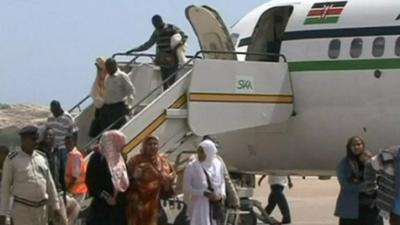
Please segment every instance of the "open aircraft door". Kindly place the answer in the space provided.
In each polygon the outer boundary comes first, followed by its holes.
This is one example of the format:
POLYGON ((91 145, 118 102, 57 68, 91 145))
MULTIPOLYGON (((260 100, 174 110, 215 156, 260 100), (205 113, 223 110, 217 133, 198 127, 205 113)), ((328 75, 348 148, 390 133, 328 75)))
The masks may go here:
POLYGON ((293 98, 292 87, 289 75, 287 62, 243 62, 228 60, 207 60, 196 60, 192 71, 192 75, 188 91, 188 122, 192 131, 198 135, 214 134, 284 122, 289 119, 293 112, 293 98))
MULTIPOLYGON (((224 23, 222 19, 219 15, 215 10, 208 6, 199 6, 191 5, 186 8, 185 12, 186 16, 190 23, 197 36, 200 46, 201 50, 222 51, 235 51, 229 32, 224 23)), ((237 58, 235 54, 217 53, 208 53, 204 55, 206 59, 217 59, 236 60, 237 58)))

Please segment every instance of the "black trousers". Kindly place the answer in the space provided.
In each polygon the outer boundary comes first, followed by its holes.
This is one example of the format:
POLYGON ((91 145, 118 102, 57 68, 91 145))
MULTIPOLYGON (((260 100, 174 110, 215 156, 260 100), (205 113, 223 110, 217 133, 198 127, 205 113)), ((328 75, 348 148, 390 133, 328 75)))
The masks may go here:
POLYGON ((271 190, 270 194, 268 198, 268 204, 265 209, 268 214, 271 214, 277 205, 278 205, 280 211, 283 217, 282 219, 282 223, 290 223, 291 219, 289 207, 287 200, 283 192, 284 188, 284 186, 280 185, 272 185, 270 186, 271 190))
POLYGON ((368 205, 360 205, 359 208, 359 218, 357 219, 350 219, 340 218, 339 221, 339 225, 383 225, 383 220, 381 216, 379 216, 379 211, 376 207, 372 208, 368 205))
POLYGON ((167 89, 175 82, 177 74, 175 73, 178 69, 179 65, 177 64, 174 65, 170 67, 160 67, 161 71, 161 75, 163 83, 164 92, 167 89), (168 80, 168 81, 165 80, 169 79, 168 80))
POLYGON ((91 206, 87 209, 88 211, 87 225, 127 225, 125 205, 117 202, 117 206, 110 206, 108 205, 101 199, 94 198, 91 206))
POLYGON ((91 123, 89 130, 89 136, 93 138, 97 136, 101 133, 102 130, 100 129, 102 128, 101 121, 101 108, 95 108, 95 113, 94 118, 91 123))
POLYGON ((126 118, 124 117, 128 112, 127 106, 126 106, 124 102, 117 102, 119 103, 108 104, 104 104, 100 112, 100 122, 101 130, 103 130, 115 122, 117 122, 109 129, 118 129, 122 127, 126 122, 126 118))

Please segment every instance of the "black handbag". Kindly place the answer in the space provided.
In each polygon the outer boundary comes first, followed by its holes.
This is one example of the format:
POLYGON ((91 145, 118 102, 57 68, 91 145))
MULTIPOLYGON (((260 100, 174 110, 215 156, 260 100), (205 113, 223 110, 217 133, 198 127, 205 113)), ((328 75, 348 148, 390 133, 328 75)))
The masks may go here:
POLYGON ((172 182, 170 184, 165 187, 164 188, 164 184, 162 187, 160 191, 160 199, 166 200, 167 199, 173 198, 176 195, 175 192, 172 182))
MULTIPOLYGON (((221 220, 223 217, 223 208, 222 201, 216 201, 218 202, 210 201, 209 200, 210 208, 210 219, 214 219, 217 221, 221 220)), ((208 174, 203 167, 203 170, 205 174, 207 180, 208 188, 209 191, 213 192, 214 190, 212 187, 209 175, 208 174)), ((210 221, 211 223, 212 225, 212 221, 210 221)))

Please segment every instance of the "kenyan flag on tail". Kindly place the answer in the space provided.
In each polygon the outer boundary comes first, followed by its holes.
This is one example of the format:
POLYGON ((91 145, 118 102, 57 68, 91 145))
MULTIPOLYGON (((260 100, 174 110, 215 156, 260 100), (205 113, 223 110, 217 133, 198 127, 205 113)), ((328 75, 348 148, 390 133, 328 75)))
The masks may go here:
POLYGON ((304 25, 316 24, 322 24, 337 23, 342 12, 347 2, 348 1, 340 1, 336 2, 329 2, 315 3, 312 7, 308 13, 306 18, 304 22, 304 25))

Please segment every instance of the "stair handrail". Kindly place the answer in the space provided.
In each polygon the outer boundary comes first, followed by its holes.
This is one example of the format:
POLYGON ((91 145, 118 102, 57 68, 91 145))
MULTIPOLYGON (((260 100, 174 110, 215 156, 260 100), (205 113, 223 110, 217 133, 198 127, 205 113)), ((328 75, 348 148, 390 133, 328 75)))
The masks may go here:
MULTIPOLYGON (((138 58, 143 57, 147 57, 154 61, 155 57, 156 59, 156 54, 152 53, 128 53, 130 54, 124 53, 114 53, 111 57, 115 59, 118 56, 135 56, 134 58, 130 60, 127 64, 130 64, 136 61, 138 58)), ((198 56, 194 55, 185 55, 185 57, 189 59, 196 58, 196 57, 199 58, 198 56)))
POLYGON ((176 156, 175 161, 173 166, 176 172, 177 170, 178 172, 178 168, 182 165, 185 164, 189 159, 190 161, 190 158, 182 160, 181 159, 184 154, 191 155, 193 155, 197 153, 197 150, 184 150, 182 151, 176 156))
MULTIPOLYGON (((220 54, 226 54, 245 55, 250 55, 267 56, 277 56, 282 58, 284 62, 287 62, 287 59, 285 55, 284 54, 269 52, 252 52, 234 51, 228 51, 210 50, 203 50, 196 52, 196 54, 200 53, 204 55, 205 54, 215 53, 220 54)), ((271 60, 271 62, 275 62, 273 61, 271 60)), ((265 61, 268 62, 270 61, 265 61)))
POLYGON ((89 94, 86 96, 76 104, 67 111, 70 113, 72 113, 75 109, 79 109, 79 113, 80 112, 82 111, 81 106, 84 102, 90 98, 90 94, 89 94))
MULTIPOLYGON (((163 88, 164 84, 168 82, 184 68, 185 68, 193 62, 199 54, 201 53, 197 52, 194 57, 190 58, 187 62, 178 68, 175 72, 171 74, 156 87, 152 90, 129 109, 129 114, 139 107, 142 103, 150 97, 157 91, 162 88, 163 88)), ((100 138, 102 134, 108 130, 123 119, 125 115, 120 117, 115 121, 100 132, 97 136, 93 138, 85 145, 83 149, 85 150, 89 148, 92 145, 100 138)), ((124 55, 128 56, 133 54, 120 53, 116 53, 112 56, 117 56, 124 55)), ((150 54, 146 54, 144 55, 148 55, 150 54)))
MULTIPOLYGON (((129 54, 135 56, 126 64, 128 65, 134 63, 139 59, 144 57, 148 57, 153 60, 154 60, 155 56, 155 54, 141 53, 136 53, 132 54, 129 54)), ((82 111, 81 106, 84 102, 85 102, 90 98, 90 94, 88 94, 81 100, 76 104, 69 109, 68 112, 71 113, 78 108, 80 113, 82 111)), ((118 55, 122 55, 119 53, 117 54, 113 54, 112 57, 113 58, 118 55)))
MULTIPOLYGON (((191 61, 196 58, 200 58, 199 55, 202 54, 216 53, 223 54, 231 54, 250 55, 255 55, 274 56, 278 56, 283 58, 284 62, 288 62, 287 61, 286 57, 282 54, 263 52, 250 52, 228 51, 224 51, 206 50, 196 51, 195 55, 187 55, 186 57, 192 60, 188 60, 191 61)), ((148 57, 153 61, 156 55, 155 54, 147 53, 132 53, 128 54, 124 53, 114 53, 111 58, 115 58, 118 56, 133 56, 135 57, 125 63, 128 65, 136 62, 139 58, 148 57)), ((86 96, 76 104, 67 111, 70 113, 74 111, 74 110, 78 108, 81 112, 82 111, 80 107, 86 100, 90 98, 90 94, 86 96)))
POLYGON ((131 54, 123 53, 115 53, 113 54, 112 54, 111 58, 115 58, 114 59, 118 56, 134 56, 134 58, 130 61, 136 61, 138 58, 143 57, 149 57, 150 59, 154 59, 156 56, 156 54, 152 53, 129 53, 131 54))
MULTIPOLYGON (((191 65, 194 60, 204 58, 205 54, 213 53, 222 54, 228 54, 249 55, 253 55, 274 56, 278 56, 283 58, 284 62, 286 62, 286 57, 282 54, 264 52, 252 52, 230 51, 226 51, 204 50, 199 50, 184 64, 177 69, 174 73, 172 73, 156 87, 152 90, 129 109, 129 114, 139 107, 145 100, 153 95, 157 91, 162 88, 163 88, 164 84, 168 82, 177 75, 182 69, 187 67, 187 66, 191 65), (202 55, 202 57, 199 56, 202 55)), ((125 117, 125 115, 120 117, 111 124, 104 129, 95 137, 90 140, 83 148, 83 151, 87 149, 95 143, 103 134, 103 133, 107 131, 125 117)), ((122 56, 129 56, 133 55, 135 56, 138 54, 132 53, 129 54, 125 53, 114 53, 111 57, 122 56)), ((144 53, 143 56, 148 56, 153 54, 144 53)))

